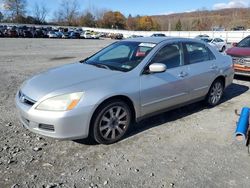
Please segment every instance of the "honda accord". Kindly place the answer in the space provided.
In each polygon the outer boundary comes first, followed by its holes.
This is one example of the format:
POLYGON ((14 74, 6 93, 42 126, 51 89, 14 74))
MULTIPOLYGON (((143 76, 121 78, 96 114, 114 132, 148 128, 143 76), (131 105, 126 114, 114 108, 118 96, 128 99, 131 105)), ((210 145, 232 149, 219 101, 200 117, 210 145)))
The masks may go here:
POLYGON ((205 43, 194 39, 155 37, 144 38, 140 37, 116 42, 103 49, 90 57, 78 62, 61 66, 36 75, 24 82, 17 93, 15 100, 21 122, 25 128, 42 135, 62 139, 77 139, 90 137, 102 144, 110 144, 118 141, 123 138, 130 126, 135 125, 131 122, 139 121, 146 117, 204 99, 208 105, 214 106, 220 103, 224 89, 232 83, 234 73, 231 57, 221 54, 216 50, 205 43))

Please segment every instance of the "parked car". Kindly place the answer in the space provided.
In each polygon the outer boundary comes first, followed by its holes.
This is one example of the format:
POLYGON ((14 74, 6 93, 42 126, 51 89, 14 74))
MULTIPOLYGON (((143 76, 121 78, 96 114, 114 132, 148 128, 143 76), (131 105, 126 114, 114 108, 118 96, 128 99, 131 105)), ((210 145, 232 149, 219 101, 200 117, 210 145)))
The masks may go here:
POLYGON ((207 38, 211 38, 209 36, 205 34, 202 34, 195 37, 196 39, 207 38))
POLYGON ((67 32, 63 32, 62 35, 63 40, 64 39, 68 39, 69 37, 69 33, 67 32))
POLYGON ((7 31, 5 35, 8 37, 10 37, 14 38, 18 37, 18 34, 16 30, 14 29, 11 29, 7 30, 7 31))
POLYGON ((58 31, 54 33, 57 35, 57 38, 62 38, 64 34, 63 32, 58 31))
POLYGON ((245 38, 238 43, 234 43, 232 48, 229 49, 225 52, 229 55, 232 56, 233 62, 234 64, 235 74, 240 75, 250 76, 250 36, 249 36, 245 38))
POLYGON ((132 35, 127 38, 133 38, 144 37, 141 35, 132 35))
POLYGON ((48 34, 47 34, 49 38, 58 38, 58 36, 55 31, 49 31, 48 34))
POLYGON ((0 36, 1 38, 4 37, 4 33, 0 30, 0 36))
POLYGON ((34 37, 31 31, 29 30, 24 30, 23 33, 23 37, 26 38, 33 38, 34 37))
POLYGON ((158 38, 151 37, 147 38, 137 38, 116 42, 96 53, 96 54, 77 63, 65 65, 47 71, 39 74, 25 81, 17 93, 15 100, 21 123, 29 130, 46 136, 63 139, 76 139, 89 137, 89 135, 99 143, 104 144, 111 144, 123 138, 134 121, 139 121, 144 118, 160 112, 179 107, 195 101, 204 100, 211 106, 219 104, 223 94, 224 89, 228 87, 232 82, 234 75, 231 57, 221 54, 210 46, 201 41, 191 39, 173 38, 158 38))
POLYGON ((72 32, 69 33, 69 38, 72 39, 80 39, 80 34, 77 32, 72 31, 72 32))
POLYGON ((161 33, 154 33, 156 34, 152 34, 151 37, 166 37, 166 35, 161 33))
POLYGON ((119 33, 114 33, 110 35, 111 40, 112 39, 121 40, 123 39, 123 34, 119 33))
POLYGON ((91 39, 92 37, 91 32, 87 31, 85 31, 81 33, 80 38, 87 39, 91 39))
POLYGON ((93 32, 91 34, 91 38, 94 39, 99 39, 100 37, 99 33, 93 32))
POLYGON ((37 38, 44 38, 45 37, 44 32, 42 29, 36 29, 34 32, 34 37, 37 38))
POLYGON ((224 52, 226 49, 227 44, 223 39, 219 38, 213 38, 215 39, 209 38, 202 38, 200 39, 206 42, 210 45, 212 46, 220 52, 224 52))
POLYGON ((245 27, 243 26, 237 26, 231 29, 234 31, 244 31, 245 29, 245 27))

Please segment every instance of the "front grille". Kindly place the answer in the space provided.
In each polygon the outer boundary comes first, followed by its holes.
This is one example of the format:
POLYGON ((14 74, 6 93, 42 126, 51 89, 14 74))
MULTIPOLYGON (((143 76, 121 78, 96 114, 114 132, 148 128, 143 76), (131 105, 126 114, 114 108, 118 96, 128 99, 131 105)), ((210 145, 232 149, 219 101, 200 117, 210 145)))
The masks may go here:
POLYGON ((233 63, 241 65, 249 66, 250 68, 250 58, 248 57, 243 57, 233 56, 232 55, 233 63))
POLYGON ((54 126, 53 125, 45 124, 39 124, 38 127, 40 129, 48 131, 55 131, 54 126))
POLYGON ((20 102, 21 102, 30 106, 33 106, 36 102, 37 101, 33 100, 24 94, 23 94, 21 90, 20 92, 19 90, 18 95, 20 102))

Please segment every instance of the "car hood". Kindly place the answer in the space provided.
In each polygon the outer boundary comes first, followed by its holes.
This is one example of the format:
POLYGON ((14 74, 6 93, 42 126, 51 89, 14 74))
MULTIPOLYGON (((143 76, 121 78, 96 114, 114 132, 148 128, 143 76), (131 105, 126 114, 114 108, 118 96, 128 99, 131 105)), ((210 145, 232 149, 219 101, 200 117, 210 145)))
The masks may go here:
POLYGON ((52 92, 57 90, 62 89, 76 85, 85 82, 89 82, 100 79, 110 78, 110 76, 114 76, 122 72, 113 71, 101 68, 94 67, 96 66, 79 63, 73 63, 75 64, 70 64, 51 69, 47 71, 34 76, 28 80, 22 85, 21 90, 23 93, 33 100, 37 101, 46 95, 52 92))
POLYGON ((228 49, 226 53, 229 55, 234 56, 250 56, 250 48, 235 47, 228 49))

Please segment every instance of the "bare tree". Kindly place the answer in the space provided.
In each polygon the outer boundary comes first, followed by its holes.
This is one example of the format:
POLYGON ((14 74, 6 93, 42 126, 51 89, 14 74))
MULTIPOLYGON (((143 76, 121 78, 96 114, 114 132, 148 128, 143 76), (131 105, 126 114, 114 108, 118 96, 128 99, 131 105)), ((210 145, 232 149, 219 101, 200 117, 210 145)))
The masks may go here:
POLYGON ((44 23, 46 19, 47 13, 48 15, 48 10, 46 6, 44 4, 40 4, 40 6, 37 2, 34 7, 33 13, 36 20, 37 20, 41 23, 44 23))
POLYGON ((76 22, 78 14, 78 6, 79 8, 78 1, 76 0, 71 1, 63 0, 62 1, 60 7, 60 9, 56 12, 55 13, 55 17, 56 21, 62 23, 62 22, 70 26, 76 24, 76 22))
POLYGON ((95 18, 90 12, 86 12, 81 16, 80 16, 79 20, 79 24, 82 26, 91 27, 95 27, 96 23, 95 22, 95 18))
POLYGON ((3 2, 4 8, 9 14, 12 20, 14 20, 18 18, 18 17, 22 17, 24 16, 26 12, 26 8, 27 4, 26 0, 4 0, 3 2))

